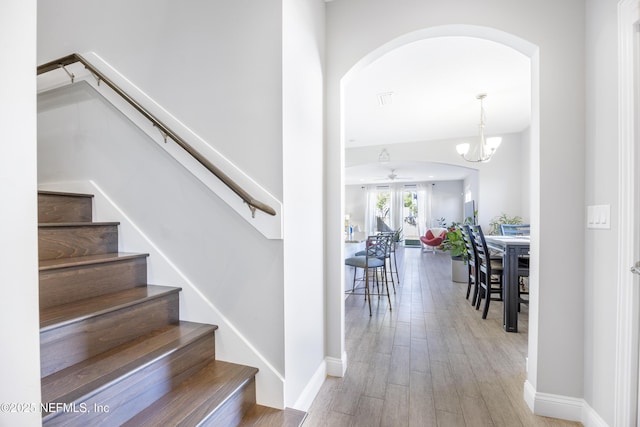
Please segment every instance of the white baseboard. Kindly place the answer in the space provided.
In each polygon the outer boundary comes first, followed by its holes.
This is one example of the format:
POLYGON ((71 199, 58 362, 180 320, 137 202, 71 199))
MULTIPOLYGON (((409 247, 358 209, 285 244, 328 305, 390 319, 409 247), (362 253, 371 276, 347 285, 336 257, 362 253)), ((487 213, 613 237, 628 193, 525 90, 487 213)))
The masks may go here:
POLYGON ((323 360, 305 388, 292 408, 306 412, 308 411, 315 398, 325 381, 327 374, 327 362, 323 360))
POLYGON ((325 381, 327 376, 343 377, 346 372, 347 364, 347 355, 344 351, 341 359, 329 357, 325 357, 325 359, 320 365, 303 391, 292 408, 307 412, 325 381))
POLYGON ((527 404, 533 413, 537 415, 573 421, 581 422, 586 427, 608 427, 608 425, 600 416, 584 399, 546 393, 537 392, 531 383, 527 380, 524 384, 524 399, 527 404))
POLYGON ((326 357, 325 359, 327 370, 327 375, 337 377, 344 377, 347 367, 347 355, 344 351, 341 359, 330 357, 326 357))

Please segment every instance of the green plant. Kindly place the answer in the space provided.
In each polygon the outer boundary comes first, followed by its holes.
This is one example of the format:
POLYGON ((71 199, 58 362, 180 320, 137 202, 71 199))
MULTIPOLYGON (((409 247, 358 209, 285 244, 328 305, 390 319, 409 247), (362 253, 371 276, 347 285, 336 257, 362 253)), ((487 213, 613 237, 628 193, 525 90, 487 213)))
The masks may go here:
POLYGON ((467 250, 466 245, 463 238, 461 225, 459 223, 453 222, 448 228, 445 239, 442 245, 444 250, 449 251, 452 258, 457 259, 461 259, 466 262, 468 258, 467 250))
POLYGON ((502 214, 493 218, 489 224, 490 229, 488 234, 497 235, 501 234, 500 224, 521 224, 524 222, 520 216, 513 216, 511 217, 504 213, 502 214))

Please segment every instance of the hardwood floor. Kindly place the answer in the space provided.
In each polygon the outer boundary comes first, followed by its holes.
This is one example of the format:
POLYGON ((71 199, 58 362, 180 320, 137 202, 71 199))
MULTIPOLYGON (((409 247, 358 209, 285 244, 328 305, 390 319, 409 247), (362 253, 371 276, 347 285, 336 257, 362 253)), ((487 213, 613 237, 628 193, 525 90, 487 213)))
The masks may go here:
POLYGON ((465 298, 466 283, 455 283, 450 281, 450 260, 447 254, 423 253, 420 249, 409 248, 398 251, 401 283, 391 300, 393 311, 389 311, 387 297, 373 297, 373 316, 369 317, 369 310, 362 296, 352 295, 346 299, 346 343, 348 358, 348 369, 344 378, 328 377, 309 411, 304 427, 329 426, 394 426, 507 426, 578 426, 582 424, 532 415, 523 399, 523 385, 525 378, 525 359, 527 352, 528 311, 524 305, 519 318, 519 333, 507 333, 502 330, 502 302, 492 302, 487 320, 481 320, 481 311, 476 311, 465 298))

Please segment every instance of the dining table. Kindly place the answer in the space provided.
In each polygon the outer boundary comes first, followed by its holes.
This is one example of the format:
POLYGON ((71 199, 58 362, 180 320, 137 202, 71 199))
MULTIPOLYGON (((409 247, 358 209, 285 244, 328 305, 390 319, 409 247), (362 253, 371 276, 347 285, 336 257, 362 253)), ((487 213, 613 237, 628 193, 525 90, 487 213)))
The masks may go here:
POLYGON ((485 235, 486 244, 493 250, 502 253, 503 261, 503 279, 504 293, 503 297, 504 301, 503 306, 503 327, 506 332, 518 332, 518 326, 519 288, 519 257, 528 257, 530 252, 530 236, 503 236, 485 235))

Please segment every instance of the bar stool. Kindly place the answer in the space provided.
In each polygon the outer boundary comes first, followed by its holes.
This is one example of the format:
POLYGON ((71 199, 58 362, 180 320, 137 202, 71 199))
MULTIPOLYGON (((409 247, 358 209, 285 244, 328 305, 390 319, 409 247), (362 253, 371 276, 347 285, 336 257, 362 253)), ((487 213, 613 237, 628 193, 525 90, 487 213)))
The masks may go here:
POLYGON ((363 278, 364 284, 364 294, 369 306, 370 316, 372 315, 371 300, 371 295, 388 296, 389 308, 391 312, 392 309, 387 278, 386 263, 386 255, 389 251, 390 236, 380 234, 373 236, 368 236, 366 243, 366 248, 363 255, 356 255, 345 260, 345 265, 354 267, 354 283, 351 291, 346 292, 349 294, 356 295, 364 295, 355 292, 357 289, 355 285, 357 272, 358 267, 364 270, 363 278), (384 283, 384 289, 386 289, 386 293, 381 293, 378 278, 378 271, 384 283), (373 293, 369 286, 371 279, 375 279, 377 292, 373 293), (373 276, 371 276, 370 270, 373 270, 373 276))

